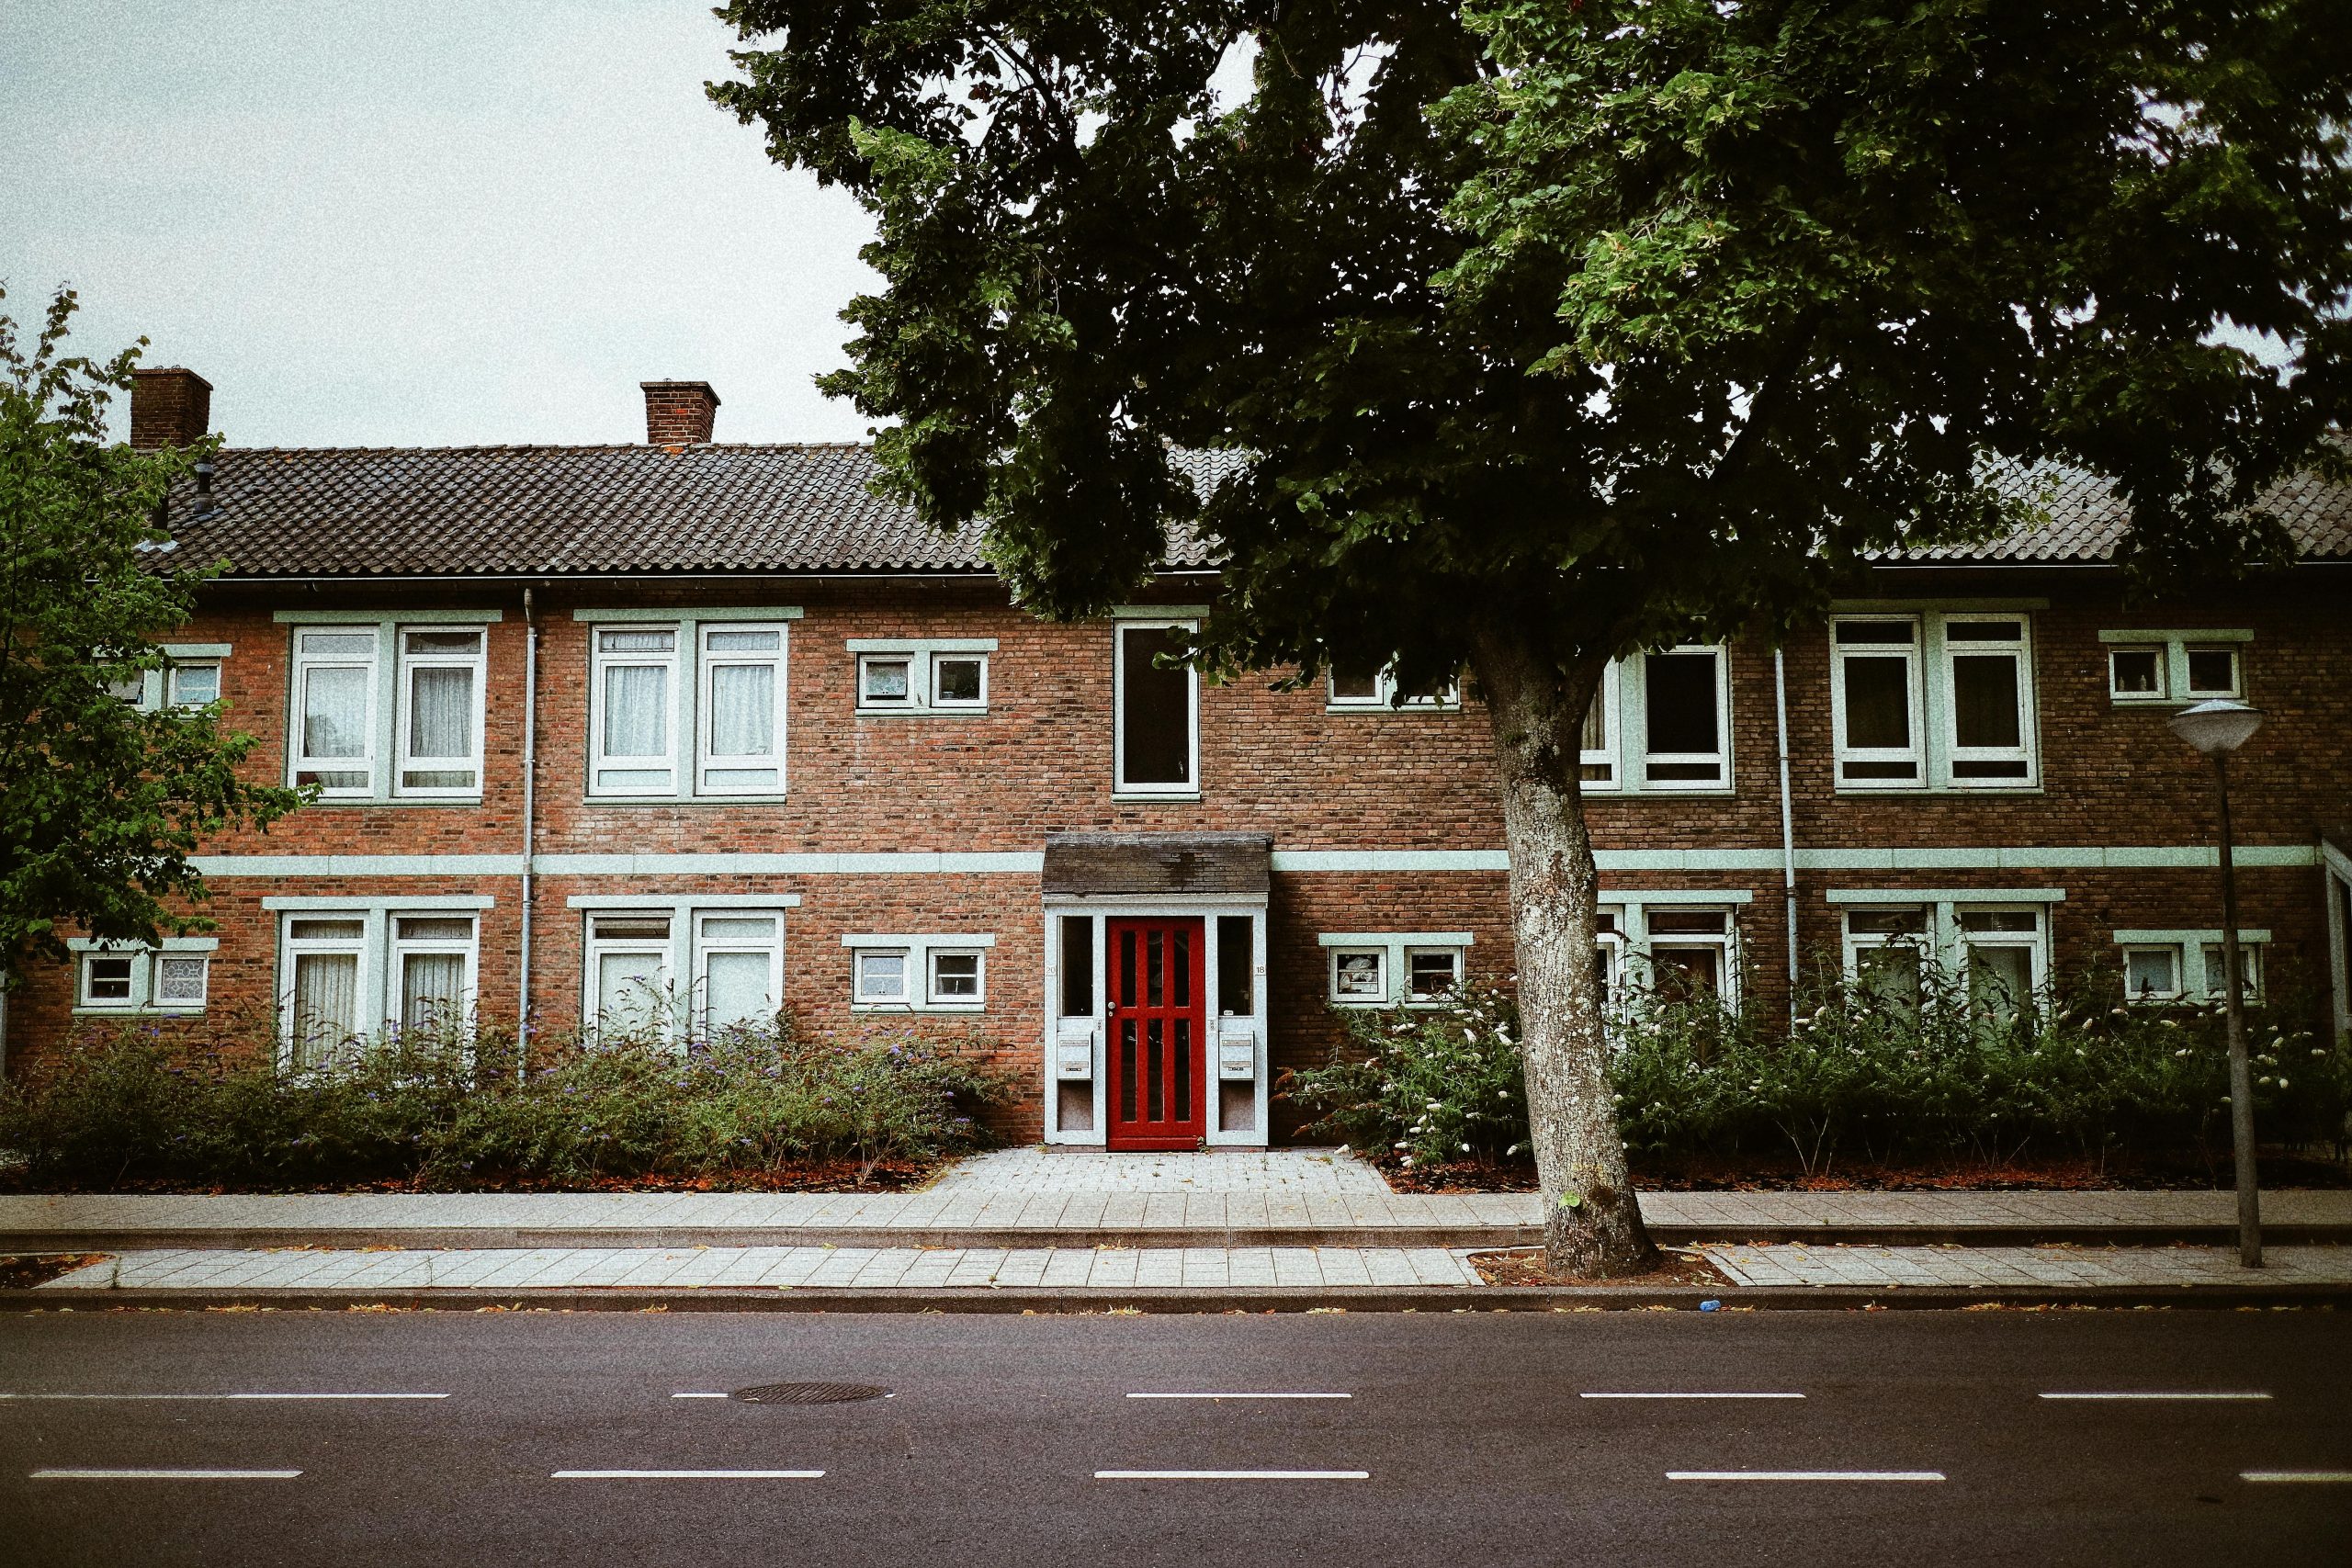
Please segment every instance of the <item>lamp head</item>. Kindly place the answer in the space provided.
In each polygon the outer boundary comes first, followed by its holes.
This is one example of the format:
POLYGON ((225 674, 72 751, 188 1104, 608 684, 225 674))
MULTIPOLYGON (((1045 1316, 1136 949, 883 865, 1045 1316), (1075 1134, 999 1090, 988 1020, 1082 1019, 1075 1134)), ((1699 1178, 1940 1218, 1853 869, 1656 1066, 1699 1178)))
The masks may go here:
POLYGON ((2259 709, 2233 700, 2209 700, 2186 708, 2172 717, 2169 724, 2175 734, 2198 752, 2208 756, 2225 755, 2237 751, 2257 729, 2264 716, 2259 709))

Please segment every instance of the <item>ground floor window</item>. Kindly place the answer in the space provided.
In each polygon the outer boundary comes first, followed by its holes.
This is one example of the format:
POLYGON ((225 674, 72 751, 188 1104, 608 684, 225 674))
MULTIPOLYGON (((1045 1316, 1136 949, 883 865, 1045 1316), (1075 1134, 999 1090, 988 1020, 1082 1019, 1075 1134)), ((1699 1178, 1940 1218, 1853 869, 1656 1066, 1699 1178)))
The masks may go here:
MULTIPOLYGON (((986 1006, 987 956, 994 942, 993 934, 940 932, 847 934, 841 940, 851 952, 852 1008, 858 1011, 982 1011, 986 1006)), ((1072 995, 1073 978, 1066 963, 1063 977, 1063 1009, 1079 999, 1091 1014, 1091 989, 1081 998, 1072 995)))
POLYGON ((321 916, 290 919, 286 922, 284 949, 288 986, 285 1009, 290 1065, 300 1070, 323 1066, 367 1031, 361 1010, 367 922, 359 917, 321 916))
POLYGON ((694 990, 698 1032, 706 1036, 729 1029, 771 1024, 783 1003, 783 919, 776 911, 732 911, 695 914, 694 990))
POLYGON ((1361 1007, 1434 1005, 1461 987, 1466 973, 1466 952, 1473 940, 1467 932, 1399 932, 1392 933, 1333 933, 1321 936, 1317 942, 1326 950, 1327 1000, 1334 1006, 1361 1007))
POLYGON ((615 1037, 648 1032, 665 1032, 672 1022, 671 956, 673 916, 668 911, 619 911, 589 916, 586 965, 589 1018, 592 1029, 601 1036, 615 1037))
POLYGON ((68 944, 73 953, 74 982, 74 1009, 80 1013, 192 1013, 203 1011, 208 1001, 210 962, 217 938, 164 938, 162 949, 75 938, 68 944))
POLYGON ((2050 969, 2050 902, 2062 896, 2052 889, 2015 894, 1937 892, 1917 895, 1916 902, 1875 893, 1831 892, 1831 902, 1847 904, 1840 916, 1845 976, 1860 993, 1893 1006, 1916 1010, 1939 982, 1973 1012, 1989 1019, 2007 1020, 2032 1007, 2048 987, 2050 969))

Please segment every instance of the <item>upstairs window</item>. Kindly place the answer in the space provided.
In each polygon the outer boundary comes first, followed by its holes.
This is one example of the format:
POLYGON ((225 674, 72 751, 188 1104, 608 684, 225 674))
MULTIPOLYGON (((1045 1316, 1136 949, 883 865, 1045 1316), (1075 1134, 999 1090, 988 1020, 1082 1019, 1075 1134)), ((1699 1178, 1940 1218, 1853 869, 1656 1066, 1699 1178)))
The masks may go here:
POLYGON ((1177 659, 1190 650, 1194 626, 1191 622, 1122 621, 1116 625, 1114 788, 1121 793, 1190 796, 1197 793, 1198 673, 1187 663, 1160 664, 1160 659, 1177 659))
POLYGON ((294 741, 290 782, 297 785, 316 785, 323 797, 368 797, 375 792, 376 767, 375 737, 379 637, 373 628, 300 629, 296 632, 293 677, 294 741))
POLYGON ((1345 670, 1334 665, 1328 673, 1327 712, 1380 711, 1399 708, 1427 710, 1453 710, 1460 708, 1458 685, 1451 680, 1437 681, 1401 694, 1392 670, 1385 668, 1376 671, 1345 670))
POLYGON ((2187 677, 2186 695, 2191 702, 2219 699, 2233 699, 2243 695, 2237 649, 2233 645, 2188 646, 2183 649, 2187 677))
POLYGON ((594 627, 591 728, 594 738, 590 793, 617 795, 672 795, 677 792, 674 735, 680 633, 675 627, 631 626, 594 627))
POLYGON ((1860 615, 1834 617, 1831 626, 1832 728, 1838 785, 1850 790, 2027 788, 2038 783, 2030 626, 2025 615, 1932 612, 1922 615, 1860 615))
POLYGON ((1722 649, 1711 647, 1687 647, 1643 656, 1645 752, 1642 761, 1643 782, 1650 788, 1708 788, 1724 786, 1729 780, 1727 660, 1722 649))
POLYGON ((220 700, 221 693, 221 663, 216 660, 175 661, 164 673, 169 705, 175 707, 206 707, 220 700))
POLYGON ((785 783, 786 633, 783 627, 719 623, 700 626, 700 716, 696 793, 711 795, 767 794, 781 792, 785 783))
POLYGON ((1612 660, 1606 669, 1587 712, 1580 731, 1580 772, 1583 784, 1600 788, 1614 788, 1619 783, 1617 758, 1617 731, 1621 704, 1621 681, 1618 663, 1612 660))
POLYGON ((856 709, 862 715, 913 714, 942 715, 985 713, 989 702, 989 666, 995 639, 916 639, 901 643, 882 639, 852 639, 848 646, 856 658, 856 709))
POLYGON ((398 728, 399 762, 395 793, 410 795, 478 795, 481 790, 485 633, 475 628, 410 628, 400 632, 401 694, 398 728))

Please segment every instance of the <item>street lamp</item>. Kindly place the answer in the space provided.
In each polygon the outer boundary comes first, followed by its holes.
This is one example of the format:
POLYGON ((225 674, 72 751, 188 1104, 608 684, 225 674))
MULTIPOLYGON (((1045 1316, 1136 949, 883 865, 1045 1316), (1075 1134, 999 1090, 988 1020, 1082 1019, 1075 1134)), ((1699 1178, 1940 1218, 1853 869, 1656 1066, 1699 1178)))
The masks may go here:
POLYGON ((2254 735, 2263 719, 2259 710, 2238 702, 2215 699, 2187 707, 2169 721, 2174 733, 2193 749, 2213 760, 2219 801, 2219 854, 2223 922, 2222 954, 2225 972, 2226 1024, 2230 1070, 2232 1122, 2241 1263, 2247 1268, 2262 1267, 2257 1179, 2250 1069, 2243 1011, 2243 986, 2228 792, 2227 759, 2254 735))

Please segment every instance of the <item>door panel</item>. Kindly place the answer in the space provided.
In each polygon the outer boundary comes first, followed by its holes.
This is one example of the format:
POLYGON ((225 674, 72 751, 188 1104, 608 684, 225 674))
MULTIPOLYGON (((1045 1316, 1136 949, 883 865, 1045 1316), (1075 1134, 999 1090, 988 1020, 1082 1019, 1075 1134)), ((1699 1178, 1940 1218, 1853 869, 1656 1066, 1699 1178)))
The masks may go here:
POLYGON ((1106 975, 1111 1119, 1106 1140, 1111 1149, 1192 1149, 1205 1134, 1206 1058, 1204 978, 1204 923, 1200 919, 1114 919, 1107 921, 1106 975))

